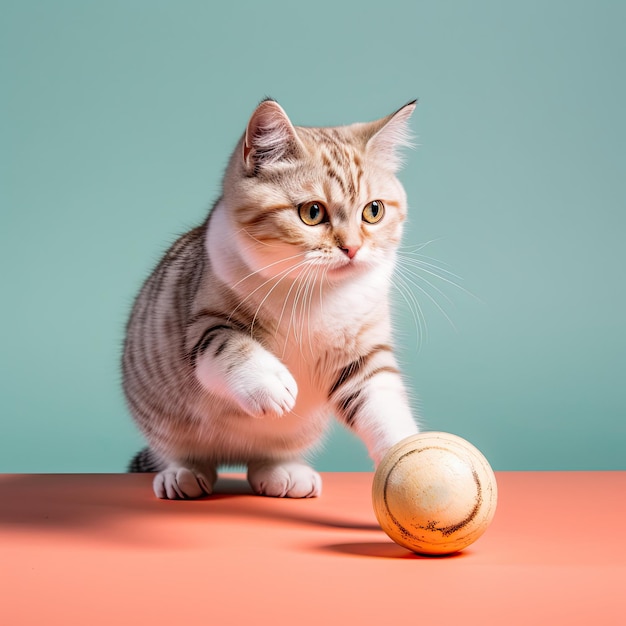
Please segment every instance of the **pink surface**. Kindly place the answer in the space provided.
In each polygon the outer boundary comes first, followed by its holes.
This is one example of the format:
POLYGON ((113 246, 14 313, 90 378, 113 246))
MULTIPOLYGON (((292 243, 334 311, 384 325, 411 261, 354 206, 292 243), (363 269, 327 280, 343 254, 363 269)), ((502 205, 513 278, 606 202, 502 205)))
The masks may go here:
POLYGON ((372 474, 325 474, 322 498, 309 500, 279 500, 252 496, 241 477, 229 477, 218 482, 218 495, 199 501, 168 502, 154 499, 148 475, 0 475, 0 624, 107 624, 328 624, 590 624, 626 624, 626 472, 573 473, 498 473, 499 503, 494 522, 483 537, 459 555, 435 558, 419 557, 392 543, 376 524, 370 501, 372 474))

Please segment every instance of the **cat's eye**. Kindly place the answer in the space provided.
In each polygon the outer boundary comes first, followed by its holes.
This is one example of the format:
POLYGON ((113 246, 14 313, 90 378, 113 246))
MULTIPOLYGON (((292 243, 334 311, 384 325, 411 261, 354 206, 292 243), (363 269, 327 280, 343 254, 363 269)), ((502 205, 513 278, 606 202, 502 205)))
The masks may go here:
POLYGON ((382 202, 380 201, 376 200, 368 203, 365 207, 362 214, 362 220, 370 224, 374 224, 378 222, 383 218, 385 210, 382 202))
POLYGON ((306 224, 310 226, 318 225, 327 220, 327 214, 324 205, 317 201, 307 202, 298 206, 300 219, 306 224))

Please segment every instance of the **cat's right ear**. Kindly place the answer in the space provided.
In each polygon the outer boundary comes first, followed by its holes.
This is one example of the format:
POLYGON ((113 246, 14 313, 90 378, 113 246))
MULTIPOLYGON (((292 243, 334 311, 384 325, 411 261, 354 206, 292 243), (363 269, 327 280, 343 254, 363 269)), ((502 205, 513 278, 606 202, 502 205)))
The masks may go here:
POLYGON ((287 115, 280 105, 272 100, 264 100, 255 110, 248 123, 243 142, 243 162, 247 171, 253 172, 282 160, 290 160, 296 156, 301 148, 301 144, 296 132, 287 115))
POLYGON ((402 164, 402 158, 398 149, 402 147, 412 147, 411 134, 408 122, 416 107, 417 99, 402 107, 394 113, 380 120, 370 123, 369 128, 372 133, 367 142, 368 150, 374 152, 382 162, 386 163, 395 171, 399 170, 402 164))

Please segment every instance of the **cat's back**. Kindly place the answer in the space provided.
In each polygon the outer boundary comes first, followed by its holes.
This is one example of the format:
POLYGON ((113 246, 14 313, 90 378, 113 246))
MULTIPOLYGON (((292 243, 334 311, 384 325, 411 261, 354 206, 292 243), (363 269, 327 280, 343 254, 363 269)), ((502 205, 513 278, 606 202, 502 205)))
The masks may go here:
POLYGON ((167 309, 176 309, 168 313, 183 313, 189 299, 197 289, 203 273, 205 262, 204 241, 206 229, 206 222, 180 236, 165 253, 158 264, 143 285, 135 301, 127 327, 127 333, 131 333, 139 327, 144 325, 151 314, 158 312, 165 313, 167 309))
POLYGON ((136 299, 127 325, 122 362, 124 386, 127 393, 131 398, 145 388, 154 386, 155 379, 171 383, 176 379, 185 377, 184 367, 185 353, 184 337, 189 318, 192 313, 192 304, 202 279, 207 262, 204 244, 207 222, 179 237, 169 248, 143 285, 136 299))

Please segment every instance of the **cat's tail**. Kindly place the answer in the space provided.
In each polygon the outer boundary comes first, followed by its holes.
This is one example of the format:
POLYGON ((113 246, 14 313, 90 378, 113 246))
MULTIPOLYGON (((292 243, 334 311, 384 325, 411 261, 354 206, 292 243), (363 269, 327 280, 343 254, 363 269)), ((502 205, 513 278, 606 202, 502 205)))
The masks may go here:
POLYGON ((157 472, 163 469, 164 465, 155 452, 148 447, 146 447, 136 454, 131 461, 127 471, 131 473, 136 473, 157 472))

